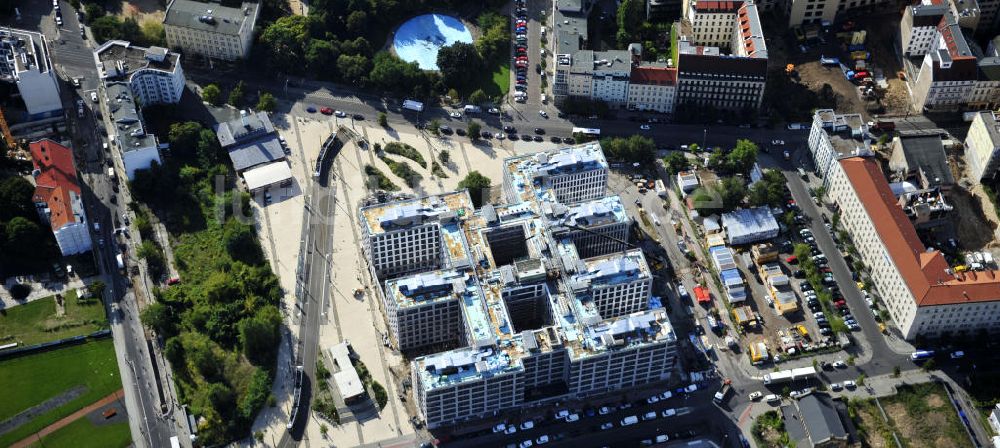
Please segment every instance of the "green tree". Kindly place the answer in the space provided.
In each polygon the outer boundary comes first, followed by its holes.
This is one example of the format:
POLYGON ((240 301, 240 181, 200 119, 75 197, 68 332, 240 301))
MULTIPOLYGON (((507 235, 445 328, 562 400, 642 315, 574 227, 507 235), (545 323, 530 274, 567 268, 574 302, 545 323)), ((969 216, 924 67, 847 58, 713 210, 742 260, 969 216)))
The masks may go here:
POLYGON ((284 15, 271 24, 267 26, 261 34, 260 39, 271 66, 281 71, 298 73, 302 71, 305 60, 305 46, 311 41, 312 30, 316 24, 312 16, 290 15, 284 15))
POLYGON ((327 437, 328 430, 328 426, 325 424, 321 423, 320 426, 320 431, 323 438, 327 437))
POLYGON ((461 98, 457 90, 453 88, 450 88, 447 93, 447 95, 450 99, 451 101, 455 102, 460 100, 461 98))
POLYGON ((438 51, 437 62, 439 70, 446 84, 465 88, 471 86, 475 78, 479 76, 484 66, 482 58, 474 45, 469 43, 457 42, 451 45, 443 47, 438 51))
POLYGON ((756 161, 758 153, 758 146, 750 140, 746 139, 738 139, 735 148, 727 155, 728 164, 732 170, 738 173, 747 173, 756 161))
POLYGON ((468 124, 467 131, 469 138, 475 141, 480 139, 481 135, 481 126, 478 122, 473 120, 468 124))
POLYGON ((366 74, 370 71, 371 63, 366 56, 358 55, 353 55, 341 54, 337 61, 337 66, 342 78, 346 81, 356 85, 360 85, 364 82, 366 74))
POLYGON ((265 366, 273 362, 277 353, 277 349, 280 344, 280 328, 282 320, 279 312, 275 306, 267 306, 258 310, 254 316, 242 320, 239 325, 239 339, 245 355, 253 364, 265 366))
POLYGON ((91 31, 96 42, 103 43, 109 40, 121 37, 122 33, 122 23, 116 16, 101 16, 91 21, 91 31))
POLYGON ((141 41, 144 46, 165 46, 166 44, 165 30, 160 22, 151 20, 149 20, 140 25, 140 33, 142 37, 141 41))
POLYGON ((450 161, 450 152, 447 150, 441 150, 439 154, 439 159, 443 165, 448 165, 450 161))
POLYGON ((786 182, 784 177, 779 170, 769 169, 764 172, 763 178, 759 181, 753 184, 750 188, 748 199, 751 205, 756 206, 762 206, 767 205, 776 207, 783 205, 785 198, 786 182))
POLYGON ((39 242, 49 240, 38 224, 23 217, 17 215, 6 224, 6 242, 3 246, 3 255, 8 261, 17 260, 31 266, 35 266, 48 255, 48 251, 40 251, 39 242))
POLYGON ((84 9, 86 18, 88 22, 93 23, 97 19, 101 17, 105 16, 105 11, 103 7, 99 4, 94 2, 90 2, 85 5, 84 9))
POLYGON ((618 29, 616 38, 620 47, 624 47, 638 38, 637 33, 645 18, 645 2, 641 0, 622 0, 619 5, 617 13, 618 29))
POLYGON ((893 377, 897 378, 900 377, 901 373, 901 370, 899 366, 898 365, 893 367, 893 377))
POLYGON ((100 299, 103 298, 103 295, 106 289, 106 284, 101 280, 96 280, 87 286, 88 294, 92 297, 100 299))
POLYGON ((617 137, 611 138, 605 138, 601 140, 601 144, 609 158, 631 162, 636 162, 644 164, 651 164, 655 159, 655 153, 656 149, 654 141, 650 138, 638 135, 634 135, 626 138, 617 137))
POLYGON ((469 95, 469 103, 477 105, 482 105, 486 103, 489 99, 485 93, 482 89, 478 89, 474 91, 469 95))
POLYGON ((277 105, 276 99, 271 93, 267 92, 259 93, 256 109, 260 111, 270 112, 274 111, 277 105))
POLYGON ((360 34, 364 32, 368 24, 368 15, 363 10, 357 10, 350 13, 345 20, 346 29, 353 34, 360 34))
POLYGON ((306 45, 305 52, 305 63, 309 73, 313 73, 322 78, 329 79, 336 78, 337 74, 337 60, 340 55, 340 50, 327 40, 317 39, 313 39, 306 45))
POLYGON ((440 135, 440 128, 441 124, 440 120, 436 119, 432 119, 428 124, 427 128, 431 133, 435 135, 435 136, 440 135))
POLYGON ((472 200, 475 207, 480 207, 489 195, 489 190, 491 186, 491 180, 477 171, 472 171, 458 183, 458 189, 468 189, 472 200))
POLYGON ((404 61, 385 50, 376 54, 372 62, 371 71, 368 75, 368 80, 374 87, 401 94, 410 95, 429 88, 429 79, 416 63, 404 61))
POLYGON ((202 99, 206 102, 214 106, 219 106, 221 103, 221 92, 219 88, 216 84, 212 83, 213 84, 209 84, 202 89, 202 99))
POLYGON ((175 318, 171 309, 160 302, 154 302, 146 307, 140 314, 140 319, 143 324, 149 328, 164 336, 169 336, 175 333, 175 318))
POLYGON ((22 177, 18 176, 12 176, 0 182, 0 221, 8 221, 15 217, 22 217, 33 221, 38 219, 33 200, 34 192, 35 188, 29 181, 22 177))
POLYGON ((377 117, 378 124, 383 127, 388 127, 387 116, 384 112, 380 112, 377 117))
POLYGON ((202 166, 209 167, 214 165, 219 162, 220 158, 221 148, 217 136, 213 130, 209 129, 201 129, 198 135, 198 139, 195 148, 198 159, 202 166))
POLYGON ((261 249, 251 226, 240 222, 235 219, 231 219, 226 222, 223 231, 223 240, 227 251, 232 258, 250 265, 255 265, 262 262, 263 256, 261 249))
POLYGON ((230 92, 228 99, 228 103, 232 106, 238 108, 242 108, 245 95, 245 85, 241 79, 234 87, 230 92))
POLYGON ((183 345, 181 341, 178 337, 170 337, 166 342, 164 349, 164 355, 174 368, 175 369, 179 369, 183 367, 185 362, 183 345))
POLYGON ((668 156, 663 159, 664 165, 668 173, 672 175, 687 169, 691 165, 682 152, 671 152, 668 156))
POLYGON ((201 131, 204 129, 200 123, 193 121, 171 123, 168 133, 168 139, 172 153, 179 157, 189 159, 196 156, 197 144, 201 131))

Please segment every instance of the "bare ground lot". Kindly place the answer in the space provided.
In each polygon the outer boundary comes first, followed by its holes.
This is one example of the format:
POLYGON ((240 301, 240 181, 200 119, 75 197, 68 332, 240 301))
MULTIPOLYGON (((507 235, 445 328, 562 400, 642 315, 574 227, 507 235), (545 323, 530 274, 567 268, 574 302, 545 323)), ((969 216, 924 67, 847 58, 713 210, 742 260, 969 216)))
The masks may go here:
POLYGON ((894 446, 892 439, 893 431, 898 436, 904 448, 928 447, 943 448, 971 447, 972 445, 942 386, 936 383, 926 383, 900 387, 896 395, 879 399, 888 419, 888 423, 883 419, 874 400, 853 400, 850 405, 853 411, 863 446, 879 447, 894 446))

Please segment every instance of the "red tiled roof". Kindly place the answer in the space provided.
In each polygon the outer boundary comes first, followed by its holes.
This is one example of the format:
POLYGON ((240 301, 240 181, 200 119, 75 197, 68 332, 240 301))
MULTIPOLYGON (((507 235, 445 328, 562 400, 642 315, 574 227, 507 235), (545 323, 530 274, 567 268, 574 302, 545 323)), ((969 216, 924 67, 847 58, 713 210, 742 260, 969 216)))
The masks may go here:
POLYGON ((630 82, 634 84, 657 85, 675 85, 677 81, 677 69, 670 67, 659 67, 639 66, 632 70, 630 82))
POLYGON ((711 1, 698 1, 695 6, 697 11, 702 13, 719 12, 732 12, 738 9, 744 2, 742 1, 723 1, 713 0, 711 1))
POLYGON ((50 222, 53 229, 57 230, 67 224, 75 221, 70 193, 81 194, 71 150, 50 139, 43 139, 29 144, 34 167, 39 173, 35 179, 36 185, 34 201, 47 203, 50 211, 50 222))
POLYGON ((876 161, 870 158, 853 157, 839 160, 860 201, 864 206, 889 256, 913 295, 918 306, 944 305, 971 302, 1000 301, 1000 271, 970 272, 962 274, 948 274, 949 265, 940 251, 927 251, 918 236, 915 229, 898 204, 881 169, 876 161))

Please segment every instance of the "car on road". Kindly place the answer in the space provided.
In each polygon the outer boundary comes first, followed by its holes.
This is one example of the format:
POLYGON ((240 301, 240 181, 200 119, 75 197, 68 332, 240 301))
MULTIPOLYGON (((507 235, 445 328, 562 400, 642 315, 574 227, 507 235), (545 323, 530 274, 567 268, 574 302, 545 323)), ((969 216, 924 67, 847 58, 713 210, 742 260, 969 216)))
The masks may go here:
POLYGON ((453 131, 450 127, 446 126, 440 126, 439 128, 439 132, 440 132, 447 135, 451 135, 453 132, 453 131))
POLYGON ((492 133, 488 131, 482 131, 481 133, 481 137, 485 139, 491 139, 492 137, 492 133))
POLYGON ((496 134, 495 133, 494 137, 499 140, 502 140, 506 138, 506 135, 502 132, 500 132, 496 134))
POLYGON ((554 143, 561 143, 561 138, 557 136, 552 136, 551 138, 550 136, 550 141, 552 141, 554 143))
POLYGON ((544 118, 548 118, 548 113, 543 110, 539 110, 538 112, 540 116, 544 118))
POLYGON ((73 86, 79 88, 81 85, 81 78, 77 77, 74 77, 72 80, 73 86))
POLYGON ((502 423, 501 423, 494 426, 492 432, 495 433, 499 433, 503 432, 507 429, 506 424, 502 423))
POLYGON ((543 445, 549 442, 549 436, 547 435, 543 435, 539 437, 534 441, 539 445, 543 445))
POLYGON ((950 358, 953 359, 960 359, 964 357, 964 352, 962 351, 955 351, 950 354, 950 358))
POLYGON ((614 427, 614 424, 610 422, 608 422, 601 425, 599 426, 600 430, 605 430, 610 429, 614 427))
POLYGON ((598 409, 598 414, 602 415, 606 415, 612 412, 612 409, 606 406, 602 406, 602 407, 598 409))
POLYGON ((776 146, 780 146, 785 145, 785 143, 784 141, 779 139, 776 139, 771 141, 771 144, 776 146))
POLYGON ((508 425, 504 431, 504 434, 513 434, 517 432, 517 427, 514 425, 510 425, 509 427, 508 425))
POLYGON ((463 136, 467 135, 465 129, 463 129, 459 128, 455 130, 455 134, 456 134, 459 136, 463 136))
POLYGON ((645 413, 642 418, 645 421, 649 421, 654 420, 657 418, 657 414, 654 410, 649 412, 645 413))
POLYGON ((354 114, 352 117, 353 120, 362 121, 366 118, 361 114, 354 114))
POLYGON ((508 125, 504 125, 506 126, 503 126, 503 131, 510 133, 516 133, 516 129, 512 126, 508 125))
POLYGON ((666 409, 661 412, 661 416, 665 418, 667 417, 671 417, 676 415, 676 410, 672 408, 668 408, 670 409, 666 409))
POLYGON ((579 414, 574 413, 565 417, 565 421, 569 423, 575 422, 580 420, 580 418, 579 414))
POLYGON ((520 424, 520 429, 524 430, 528 430, 534 428, 534 424, 533 420, 528 420, 520 424))
POLYGON ((518 444, 519 448, 529 448, 533 446, 533 441, 530 439, 522 441, 519 445, 518 444))
POLYGON ((545 134, 545 130, 541 128, 534 128, 534 133, 539 135, 543 135, 545 134))
POLYGON ((575 142, 575 140, 571 137, 567 137, 563 138, 563 143, 566 144, 574 144, 575 142))
POLYGON ((855 389, 857 386, 856 382, 852 380, 847 380, 843 382, 843 386, 847 389, 855 389))
POLYGON ((530 135, 525 134, 521 135, 521 140, 527 142, 533 141, 532 140, 532 136, 530 135))
POLYGON ((764 397, 764 401, 768 403, 776 403, 781 401, 781 397, 779 395, 773 394, 769 394, 764 397))
POLYGON ((543 142, 544 140, 542 136, 538 135, 536 135, 533 139, 533 141, 538 142, 543 142))
POLYGON ((748 398, 752 401, 758 400, 759 399, 763 397, 763 393, 760 391, 756 391, 751 393, 750 393, 748 398))
POLYGON ((98 103, 98 96, 96 92, 96 91, 92 92, 91 91, 90 98, 91 96, 91 101, 96 103, 97 101, 98 103))
POLYGON ((649 125, 647 124, 643 124, 641 125, 640 126, 640 130, 649 130, 651 129, 649 125))
POLYGON ((666 391, 658 395, 661 400, 666 400, 672 398, 673 394, 671 391, 666 391))
POLYGON ((647 398, 646 403, 650 404, 654 404, 658 402, 660 400, 658 395, 654 395, 647 398))
POLYGON ((845 362, 841 360, 838 360, 833 363, 833 365, 834 367, 839 368, 847 368, 847 364, 845 362))
POLYGON ((570 414, 569 410, 564 409, 556 412, 554 417, 557 419, 562 419, 566 417, 570 414))
POLYGON ((332 108, 328 107, 324 107, 320 109, 320 113, 324 114, 325 115, 331 115, 335 112, 334 111, 332 108))
POLYGON ((838 383, 833 383, 831 384, 830 385, 830 389, 833 391, 838 391, 842 390, 843 387, 842 384, 838 383))

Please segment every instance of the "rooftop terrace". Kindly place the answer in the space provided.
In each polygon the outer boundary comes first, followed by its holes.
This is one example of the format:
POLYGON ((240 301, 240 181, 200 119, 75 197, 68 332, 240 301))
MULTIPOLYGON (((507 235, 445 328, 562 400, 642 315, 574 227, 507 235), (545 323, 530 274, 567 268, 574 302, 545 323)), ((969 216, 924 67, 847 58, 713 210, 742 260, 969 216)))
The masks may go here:
POLYGON ((402 229, 438 220, 446 215, 460 218, 472 214, 474 209, 471 200, 466 190, 462 190, 398 202, 385 203, 368 206, 361 209, 361 214, 369 234, 374 235, 390 231, 402 229))
POLYGON ((7 28, 3 28, 0 33, 0 78, 9 82, 14 81, 18 73, 28 70, 36 69, 43 73, 49 70, 49 58, 46 44, 42 35, 36 32, 7 28))
POLYGON ((504 164, 512 180, 512 184, 522 202, 533 201, 555 201, 555 197, 545 185, 544 181, 546 177, 577 173, 590 170, 608 170, 608 165, 599 142, 591 142, 552 150, 506 158, 504 164))
POLYGON ((176 69, 180 55, 169 51, 165 48, 155 46, 147 48, 135 46, 126 41, 114 40, 103 44, 95 53, 102 78, 114 78, 121 77, 126 78, 139 70, 150 69, 171 73, 176 69))

